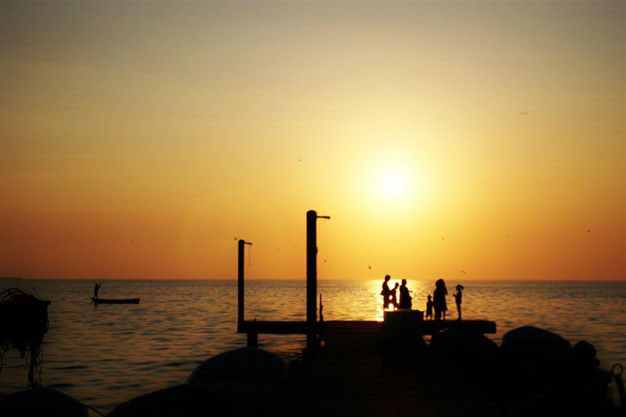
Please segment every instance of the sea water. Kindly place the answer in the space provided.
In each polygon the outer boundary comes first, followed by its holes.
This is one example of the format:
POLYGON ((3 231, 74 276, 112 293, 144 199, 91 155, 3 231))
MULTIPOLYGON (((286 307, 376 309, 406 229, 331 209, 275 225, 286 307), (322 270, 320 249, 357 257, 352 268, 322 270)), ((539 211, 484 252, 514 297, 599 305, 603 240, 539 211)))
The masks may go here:
MULTIPOLYGON (((49 307, 49 330, 45 337, 40 378, 42 384, 58 389, 101 411, 109 411, 116 405, 139 395, 184 382, 198 363, 218 353, 246 345, 245 335, 236 334, 237 306, 237 286, 234 280, 183 281, 179 280, 102 280, 101 298, 141 297, 139 305, 94 305, 90 303, 94 282, 85 280, 16 280, 0 282, 0 289, 18 287, 43 299, 53 301, 49 307)), ((449 319, 456 319, 456 309, 452 296, 454 286, 458 283, 464 284, 463 315, 464 319, 487 319, 496 321, 498 332, 491 336, 498 344, 504 333, 519 326, 532 325, 556 332, 574 343, 584 339, 595 346, 603 367, 608 368, 614 363, 626 363, 626 281, 457 281, 451 280, 448 284, 449 319)), ((382 320, 381 280, 321 280, 317 286, 323 297, 325 320, 382 320)), ((305 282, 301 280, 246 280, 246 319, 273 320, 305 320, 305 282)), ((26 388, 28 367, 15 351, 8 351, 0 378, 0 393, 8 393, 26 388)), ((259 335, 261 347, 287 358, 297 357, 305 342, 302 336, 259 335)), ((432 294, 435 282, 427 280, 408 280, 413 297, 413 308, 424 309, 427 294, 432 294)))

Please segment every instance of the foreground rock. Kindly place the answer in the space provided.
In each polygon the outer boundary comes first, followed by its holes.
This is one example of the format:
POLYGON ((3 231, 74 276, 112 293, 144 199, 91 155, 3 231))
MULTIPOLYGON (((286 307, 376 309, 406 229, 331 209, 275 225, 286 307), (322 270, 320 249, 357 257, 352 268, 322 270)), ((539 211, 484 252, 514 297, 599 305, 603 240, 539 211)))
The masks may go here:
POLYGON ((496 391, 501 399, 508 403, 508 415, 512 417, 560 415, 585 416, 599 416, 612 415, 615 410, 611 403, 608 392, 608 387, 611 377, 609 373, 600 369, 595 349, 589 342, 581 341, 572 348, 568 340, 552 332, 534 327, 526 326, 511 331, 504 335, 500 349, 499 375, 496 384, 496 391))
POLYGON ((540 360, 556 358, 563 354, 567 354, 571 347, 569 342, 562 337, 549 331, 531 326, 524 326, 510 331, 505 334, 502 339, 501 349, 503 354, 528 359, 540 360))
POLYGON ((7 417, 88 417, 87 409, 79 402, 65 394, 50 388, 36 388, 29 390, 23 391, 0 397, 0 416, 7 417))
POLYGON ((211 392, 203 387, 183 384, 149 393, 135 398, 118 406, 110 413, 107 417, 134 417, 139 416, 162 417, 188 417, 221 416, 243 416, 254 415, 239 407, 237 402, 211 392))
POLYGON ((222 353, 215 356, 198 365, 187 380, 188 384, 204 386, 213 390, 233 392, 251 392, 266 393, 274 390, 287 380, 287 365, 281 358, 276 355, 261 349, 245 347, 222 353))

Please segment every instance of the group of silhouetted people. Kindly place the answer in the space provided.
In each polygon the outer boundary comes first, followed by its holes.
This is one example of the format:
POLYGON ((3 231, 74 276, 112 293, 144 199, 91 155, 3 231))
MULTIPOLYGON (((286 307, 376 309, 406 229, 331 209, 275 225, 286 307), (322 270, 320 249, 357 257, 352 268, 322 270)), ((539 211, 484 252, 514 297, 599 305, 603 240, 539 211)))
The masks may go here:
MULTIPOLYGON (((392 290, 389 286, 390 276, 386 275, 383 282, 381 294, 383 297, 383 309, 412 309, 412 301, 411 292, 408 288, 406 279, 402 279, 402 285, 396 283, 392 290), (399 289, 399 301, 398 303, 396 293, 399 289)), ((446 298, 448 292, 444 279, 438 279, 435 283, 435 289, 432 297, 429 293, 427 297, 426 310, 426 319, 433 319, 433 309, 434 311, 434 320, 446 320, 447 304, 446 298)), ((462 316, 461 304, 464 287, 460 284, 456 286, 456 293, 453 294, 457 308, 459 321, 462 316)))
POLYGON ((392 290, 389 287, 390 276, 386 275, 383 282, 381 294, 383 297, 383 308, 387 309, 391 307, 395 309, 412 309, 412 298, 408 289, 406 279, 402 279, 401 284, 396 283, 392 290), (399 300, 398 302, 397 291, 399 291, 399 300))

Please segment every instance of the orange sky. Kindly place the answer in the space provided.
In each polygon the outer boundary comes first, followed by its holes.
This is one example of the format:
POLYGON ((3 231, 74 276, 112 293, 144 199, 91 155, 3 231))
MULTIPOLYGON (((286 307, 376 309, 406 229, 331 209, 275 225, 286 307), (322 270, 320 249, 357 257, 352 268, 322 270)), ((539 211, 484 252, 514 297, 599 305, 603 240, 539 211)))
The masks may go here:
POLYGON ((235 236, 253 241, 251 278, 302 278, 305 273, 305 210, 314 209, 333 218, 319 224, 319 273, 322 278, 378 278, 386 273, 409 278, 540 279, 626 279, 626 107, 624 2, 529 3, 461 2, 304 2, 193 3, 117 2, 18 2, 0 2, 0 276, 95 278, 225 278, 235 276, 235 236))

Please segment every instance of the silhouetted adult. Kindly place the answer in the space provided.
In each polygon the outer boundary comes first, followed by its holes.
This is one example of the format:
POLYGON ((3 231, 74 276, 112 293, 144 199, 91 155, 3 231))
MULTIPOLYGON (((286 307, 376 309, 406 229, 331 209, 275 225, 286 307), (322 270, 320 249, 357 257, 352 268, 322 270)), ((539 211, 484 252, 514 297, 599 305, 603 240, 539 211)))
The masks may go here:
POLYGON ((101 287, 101 285, 97 283, 95 283, 94 290, 94 298, 98 298, 98 294, 99 290, 101 287))
POLYGON ((462 292, 465 288, 460 284, 456 286, 456 291, 457 291, 454 295, 455 300, 457 308, 458 316, 458 320, 461 320, 462 313, 461 312, 462 296, 462 292))
POLYGON ((403 279, 401 285, 399 289, 400 293, 399 302, 399 308, 402 309, 411 309, 412 307, 412 299, 410 295, 410 292, 406 285, 407 283, 406 279, 403 279))
POLYGON ((435 314, 435 319, 439 320, 443 317, 444 321, 446 319, 446 315, 447 307, 446 297, 448 293, 445 283, 443 279, 438 279, 436 282, 436 288, 433 295, 433 299, 435 314))
POLYGON ((391 291, 388 284, 390 279, 390 278, 389 274, 384 277, 384 281, 382 285, 382 289, 380 294, 383 296, 383 309, 387 309, 389 305, 390 301, 389 299, 390 297, 390 293, 391 291))
POLYGON ((390 303, 394 309, 397 309, 399 305, 398 306, 397 295, 397 291, 399 286, 400 285, 396 282, 393 289, 390 290, 390 303))

